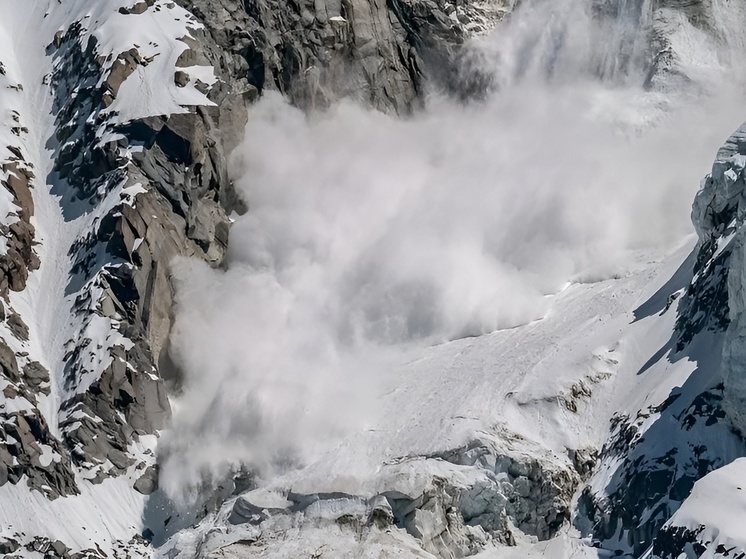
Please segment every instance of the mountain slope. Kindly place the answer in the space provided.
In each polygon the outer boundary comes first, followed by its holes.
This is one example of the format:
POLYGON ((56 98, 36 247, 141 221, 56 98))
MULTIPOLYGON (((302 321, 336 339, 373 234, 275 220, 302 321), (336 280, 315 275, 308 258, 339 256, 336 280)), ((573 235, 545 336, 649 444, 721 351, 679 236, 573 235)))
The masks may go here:
POLYGON ((36 0, 22 3, 0 0, 0 410, 0 553, 10 557, 458 557, 724 556, 741 553, 738 533, 708 514, 714 497, 730 489, 744 455, 741 376, 743 129, 726 142, 694 203, 696 239, 672 230, 661 247, 645 235, 666 228, 666 203, 619 214, 641 232, 620 248, 604 212, 580 205, 627 203, 605 180, 643 196, 636 179, 668 194, 669 177, 654 164, 625 173, 646 150, 706 146, 742 104, 740 59, 746 10, 731 2, 547 2, 307 1, 36 0), (714 112, 681 128, 702 137, 684 143, 645 134, 703 106, 714 112), (468 164, 514 182, 501 196, 481 198, 468 164), (374 212, 373 239, 384 255, 338 251, 366 236, 374 212), (245 377, 244 345, 258 347, 264 370, 245 377), (408 153, 376 158, 381 143, 408 147, 408 153), (281 366, 299 366, 302 383, 283 382, 281 366), (426 264, 433 237, 440 240, 439 267, 426 264), (399 121, 353 108, 353 103, 406 118, 399 121), (245 304, 245 284, 255 299, 280 292, 256 307, 245 304), (353 153, 362 126, 368 160, 353 153), (295 277, 330 280, 330 285, 291 282, 295 277), (335 195, 356 199, 335 213, 335 195), (297 137, 285 138, 287 124, 301 123, 297 137), (248 311, 235 323, 227 310, 248 311), (508 160, 527 164, 514 175, 508 160), (338 190, 313 190, 335 180, 338 190), (590 155, 574 160, 575 145, 590 155), (330 265, 344 263, 340 280, 330 265), (509 136, 526 127, 529 138, 509 136))

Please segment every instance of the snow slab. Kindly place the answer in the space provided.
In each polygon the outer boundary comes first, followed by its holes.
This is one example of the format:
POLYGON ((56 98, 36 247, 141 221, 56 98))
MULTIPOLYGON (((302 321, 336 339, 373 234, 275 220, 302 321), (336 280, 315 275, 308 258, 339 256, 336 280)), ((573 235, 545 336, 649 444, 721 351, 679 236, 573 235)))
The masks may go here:
POLYGON ((696 482, 690 495, 665 526, 684 527, 695 533, 703 528, 697 539, 706 544, 708 549, 701 559, 715 559, 715 549, 720 546, 730 551, 731 556, 736 556, 741 552, 746 552, 746 458, 740 458, 729 464, 712 472, 696 482))

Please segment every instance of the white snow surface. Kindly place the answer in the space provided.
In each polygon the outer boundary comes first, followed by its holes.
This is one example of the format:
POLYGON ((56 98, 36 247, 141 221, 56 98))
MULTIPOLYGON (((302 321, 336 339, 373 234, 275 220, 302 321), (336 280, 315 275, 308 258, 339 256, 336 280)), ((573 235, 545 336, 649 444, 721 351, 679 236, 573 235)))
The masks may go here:
POLYGON ((697 538, 708 546, 705 554, 698 556, 704 559, 712 559, 723 556, 716 553, 717 548, 721 546, 734 556, 746 550, 746 489, 746 458, 740 458, 729 464, 712 472, 696 482, 690 495, 666 525, 668 527, 684 527, 695 533, 699 532, 697 538))
MULTIPOLYGON (((552 297, 547 317, 520 327, 416 350, 404 356, 386 389, 376 397, 377 412, 365 429, 358 430, 305 467, 265 481, 262 487, 249 495, 261 502, 292 492, 303 494, 342 492, 367 498, 388 490, 418 496, 436 475, 464 488, 471 485, 483 474, 471 467, 459 466, 426 456, 459 447, 479 438, 507 455, 538 457, 547 468, 569 466, 568 449, 600 448, 608 435, 609 419, 614 412, 633 413, 646 406, 661 403, 673 388, 684 383, 696 365, 684 359, 673 364, 663 357, 642 374, 638 374, 647 360, 669 340, 676 316, 675 308, 636 320, 634 313, 669 280, 694 246, 692 237, 666 258, 648 252, 638 254, 632 270, 623 277, 586 284, 574 283, 552 297), (591 390, 591 396, 577 398, 577 412, 571 412, 563 403, 574 384, 583 381, 591 390)), ((262 527, 266 535, 260 548, 230 551, 238 557, 282 557, 299 553, 311 553, 325 545, 331 557, 361 552, 363 557, 376 557, 376 552, 320 528, 291 529, 280 522, 262 527)), ((526 537, 516 549, 489 546, 480 557, 491 558, 543 557, 562 558, 598 557, 598 552, 575 531, 567 528, 555 539, 541 543, 526 537)), ((177 534, 157 552, 159 557, 167 557, 171 549, 193 549, 196 541, 204 552, 248 537, 255 526, 228 526, 225 521, 232 504, 230 500, 221 513, 207 518, 196 531, 177 534)), ((382 547, 394 554, 404 544, 388 542, 382 547)), ((412 537, 401 534, 397 538, 407 540, 412 537)))
POLYGON ((669 340, 676 310, 635 322, 634 313, 673 273, 692 247, 692 238, 668 259, 660 260, 649 254, 640 254, 637 270, 625 277, 588 284, 573 284, 554 297, 547 317, 524 326, 437 345, 406 356, 406 363, 399 366, 387 392, 378 398, 378 412, 367 429, 350 437, 315 463, 272 484, 288 484, 299 493, 342 491, 359 495, 372 495, 379 490, 376 473, 383 464, 411 456, 423 456, 465 445, 476 436, 492 438, 498 446, 513 443, 519 452, 546 449, 557 461, 568 463, 565 450, 600 446, 606 438, 610 416, 615 412, 633 411, 662 401, 674 386, 682 384, 695 365, 687 361, 673 365, 662 359, 647 375, 637 375, 644 362, 669 340), (572 385, 582 381, 590 386, 594 395, 587 401, 580 397, 577 414, 569 411, 558 398, 569 397, 572 385), (525 439, 515 443, 516 434, 525 439))

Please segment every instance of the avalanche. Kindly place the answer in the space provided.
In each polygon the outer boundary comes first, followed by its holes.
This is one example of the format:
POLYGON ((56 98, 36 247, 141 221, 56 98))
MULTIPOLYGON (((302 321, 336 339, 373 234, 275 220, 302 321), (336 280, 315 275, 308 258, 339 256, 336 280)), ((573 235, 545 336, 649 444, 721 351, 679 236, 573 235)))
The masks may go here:
POLYGON ((743 267, 744 129, 717 150, 742 118, 745 7, 725 0, 697 3, 602 0, 434 2, 168 0, 0 0, 0 190, 0 555, 19 558, 480 557, 488 558, 725 557, 746 553, 740 481, 746 448, 741 434, 743 267))

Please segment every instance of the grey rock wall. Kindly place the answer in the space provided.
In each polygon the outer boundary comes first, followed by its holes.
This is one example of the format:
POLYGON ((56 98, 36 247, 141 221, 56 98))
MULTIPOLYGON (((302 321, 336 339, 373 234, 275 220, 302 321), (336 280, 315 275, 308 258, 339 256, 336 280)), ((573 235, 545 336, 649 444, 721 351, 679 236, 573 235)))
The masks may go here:
POLYGON ((82 45, 80 29, 73 26, 53 45, 57 69, 51 80, 56 98, 57 142, 53 188, 60 192, 66 219, 72 219, 103 204, 111 192, 120 187, 139 185, 134 201, 123 195, 70 250, 73 265, 67 291, 76 295, 75 311, 83 324, 79 339, 71 341, 64 372, 66 388, 77 395, 63 402, 61 427, 75 463, 85 468, 111 461, 113 468, 99 471, 100 476, 115 475, 131 465, 126 446, 139 434, 153 433, 166 425, 170 412, 166 388, 158 367, 165 359, 171 320, 172 295, 168 265, 175 256, 194 256, 219 266, 227 244, 229 222, 225 212, 233 210, 224 145, 218 130, 220 116, 194 107, 189 114, 150 118, 121 125, 109 125, 103 110, 115 99, 121 84, 138 64, 146 64, 135 48, 120 54, 106 80, 98 80, 103 72, 94 40, 82 45), (124 340, 109 348, 111 363, 88 388, 75 392, 80 379, 92 373, 87 356, 94 342, 84 336, 86 326, 101 318, 107 319, 124 340), (102 145, 98 135, 103 127, 119 137, 102 145), (134 143, 143 147, 134 156, 126 149, 134 143))
POLYGON ((221 76, 231 76, 235 91, 250 99, 265 90, 279 90, 299 106, 307 110, 323 108, 339 98, 347 98, 386 112, 407 114, 420 105, 428 85, 456 92, 475 88, 475 81, 459 75, 458 61, 461 48, 469 37, 493 26, 513 4, 511 0, 491 0, 487 2, 414 0, 296 0, 289 2, 274 0, 217 0, 178 0, 180 4, 197 16, 205 25, 202 57, 217 67, 221 76))

